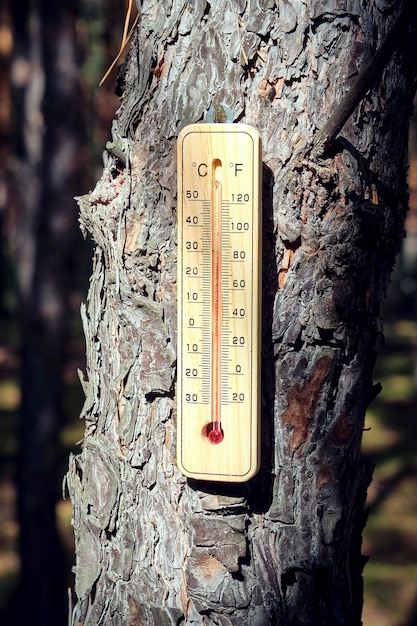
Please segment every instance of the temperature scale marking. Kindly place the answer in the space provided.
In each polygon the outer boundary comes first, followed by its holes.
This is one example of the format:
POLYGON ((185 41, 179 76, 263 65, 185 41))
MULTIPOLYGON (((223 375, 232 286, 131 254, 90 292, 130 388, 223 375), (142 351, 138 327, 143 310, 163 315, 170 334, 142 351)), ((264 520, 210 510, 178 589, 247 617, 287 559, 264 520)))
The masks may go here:
POLYGON ((241 482, 253 477, 259 466, 260 379, 260 287, 261 151, 259 133, 251 126, 235 124, 195 124, 182 129, 178 141, 178 353, 177 458, 179 468, 187 476, 203 480, 241 482))

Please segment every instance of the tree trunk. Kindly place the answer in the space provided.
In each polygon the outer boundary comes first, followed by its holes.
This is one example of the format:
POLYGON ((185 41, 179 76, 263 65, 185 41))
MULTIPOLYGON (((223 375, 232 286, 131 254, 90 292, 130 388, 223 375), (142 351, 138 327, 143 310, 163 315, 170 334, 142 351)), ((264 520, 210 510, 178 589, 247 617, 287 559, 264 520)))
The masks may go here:
POLYGON ((87 348, 87 375, 81 379, 87 396, 82 415, 87 425, 81 454, 71 458, 67 480, 73 505, 76 548, 74 624, 151 624, 239 625, 353 625, 361 623, 362 579, 361 532, 365 521, 364 504, 371 468, 360 452, 365 410, 373 395, 372 372, 381 337, 380 306, 403 232, 406 203, 406 144, 414 60, 410 59, 404 21, 396 52, 391 51, 365 76, 368 86, 358 89, 358 76, 383 45, 399 11, 399 2, 351 3, 292 0, 221 1, 144 0, 123 78, 124 93, 102 177, 92 193, 80 199, 81 223, 97 243, 87 309, 82 310, 87 348), (176 256, 176 137, 183 126, 202 120, 213 103, 229 105, 235 120, 257 127, 263 142, 263 309, 262 384, 262 464, 256 477, 244 485, 197 482, 180 475, 175 462, 176 256), (359 93, 339 138, 314 139, 346 93, 359 93))

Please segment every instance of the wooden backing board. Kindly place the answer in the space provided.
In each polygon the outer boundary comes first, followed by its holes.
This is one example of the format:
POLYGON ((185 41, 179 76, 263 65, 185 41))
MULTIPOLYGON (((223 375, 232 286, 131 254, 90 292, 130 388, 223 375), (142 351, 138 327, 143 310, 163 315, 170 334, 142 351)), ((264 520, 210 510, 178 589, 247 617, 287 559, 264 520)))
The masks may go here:
POLYGON ((178 141, 178 289, 177 464, 186 476, 202 480, 240 482, 250 479, 258 471, 260 428, 260 339, 261 305, 261 146, 259 133, 250 126, 237 124, 194 124, 182 129, 178 141))

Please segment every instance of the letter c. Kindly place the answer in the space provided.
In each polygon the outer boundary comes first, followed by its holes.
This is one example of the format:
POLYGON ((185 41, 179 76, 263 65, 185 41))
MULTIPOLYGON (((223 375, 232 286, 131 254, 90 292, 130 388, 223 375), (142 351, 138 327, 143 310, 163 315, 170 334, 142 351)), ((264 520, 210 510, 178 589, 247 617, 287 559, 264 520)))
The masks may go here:
POLYGON ((207 164, 204 163, 200 163, 198 167, 198 173, 200 177, 204 177, 207 176, 207 164))

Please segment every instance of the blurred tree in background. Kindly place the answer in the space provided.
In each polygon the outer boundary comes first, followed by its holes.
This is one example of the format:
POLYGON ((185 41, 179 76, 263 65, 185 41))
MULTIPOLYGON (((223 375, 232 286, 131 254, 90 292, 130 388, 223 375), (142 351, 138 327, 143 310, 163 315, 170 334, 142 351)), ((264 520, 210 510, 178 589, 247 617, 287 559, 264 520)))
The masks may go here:
POLYGON ((19 2, 2 3, 2 29, 0 33, 4 49, 1 82, 3 90, 1 207, 2 211, 2 313, 9 329, 18 334, 20 365, 20 397, 15 474, 17 485, 17 513, 19 528, 20 580, 4 614, 4 624, 26 624, 29 616, 36 616, 35 622, 41 626, 66 623, 68 569, 56 522, 56 504, 60 496, 63 458, 67 456, 60 446, 59 436, 66 419, 65 369, 69 361, 71 330, 76 315, 79 326, 78 303, 74 293, 88 263, 89 247, 83 243, 77 227, 77 208, 72 196, 88 188, 94 176, 93 166, 99 155, 95 145, 103 146, 117 99, 103 88, 98 99, 93 94, 118 39, 124 16, 124 6, 114 0, 23 0, 19 2), (7 293, 17 295, 11 300, 3 297, 7 293))
MULTIPOLYGON (((63 383, 63 368, 67 351, 68 303, 76 219, 72 198, 78 185, 79 157, 79 75, 76 54, 74 3, 66 1, 52 2, 41 1, 36 4, 28 2, 13 3, 11 7, 13 18, 16 47, 14 69, 23 74, 14 92, 18 115, 22 123, 16 132, 16 181, 18 204, 16 239, 16 262, 20 300, 21 356, 21 400, 19 428, 18 475, 18 501, 21 565, 20 595, 44 624, 63 623, 65 615, 65 579, 64 560, 55 521, 55 505, 58 497, 57 472, 58 437, 62 413, 63 383)), ((17 603, 14 613, 18 613, 23 604, 17 603)))

